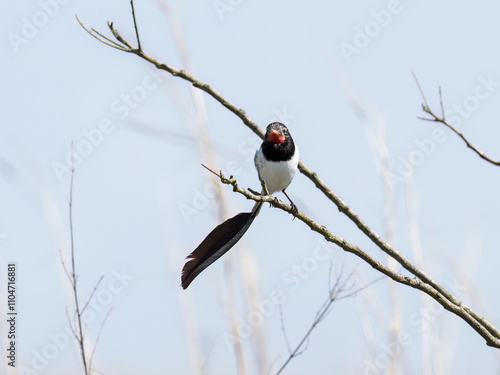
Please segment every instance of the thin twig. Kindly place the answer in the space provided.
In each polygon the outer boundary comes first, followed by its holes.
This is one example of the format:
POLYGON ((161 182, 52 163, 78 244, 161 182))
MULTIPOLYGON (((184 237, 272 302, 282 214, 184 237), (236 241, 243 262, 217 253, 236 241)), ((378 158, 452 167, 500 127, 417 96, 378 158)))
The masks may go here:
POLYGON ((441 86, 439 86, 439 90, 440 104, 442 115, 442 119, 445 120, 445 113, 443 104, 442 95, 442 91, 441 86))
POLYGON ((330 260, 330 263, 328 275, 328 291, 331 291, 332 289, 331 280, 332 282, 332 274, 333 266, 333 262, 334 261, 330 260))
POLYGON ((121 46, 115 42, 104 36, 98 32, 93 29, 91 30, 87 29, 84 25, 79 19, 78 16, 74 15, 79 23, 84 30, 93 37, 98 40, 102 43, 107 45, 113 48, 123 51, 130 52, 128 48, 121 46))
POLYGON ((114 29, 113 22, 108 22, 108 27, 112 33, 115 38, 121 43, 125 46, 127 47, 130 52, 136 53, 140 51, 138 48, 133 48, 133 46, 123 38, 115 28, 114 29))
POLYGON ((105 40, 113 44, 118 47, 122 48, 122 46, 111 39, 105 36, 98 31, 93 28, 91 30, 99 36, 105 40))
POLYGON ((74 328, 74 323, 72 323, 72 320, 69 315, 68 309, 66 307, 66 314, 70 328, 76 340, 78 340, 78 336, 76 330, 74 328))
MULTIPOLYGON (((60 256, 62 265, 71 285, 73 293, 75 306, 74 317, 72 320, 67 309, 66 312, 70 328, 79 346, 85 375, 89 375, 93 371, 98 372, 90 368, 96 347, 94 347, 87 365, 87 355, 85 347, 85 338, 86 334, 82 322, 83 315, 104 277, 102 275, 96 283, 85 304, 81 308, 78 296, 78 277, 76 271, 74 234, 73 225, 73 197, 74 175, 75 170, 74 165, 74 146, 72 141, 71 148, 71 163, 70 188, 68 201, 69 211, 70 238, 71 256, 71 270, 68 271, 60 250, 60 256)), ((109 315, 109 311, 101 325, 96 341, 97 346, 104 324, 109 315)))
POLYGON ((84 333, 82 325, 82 317, 79 304, 77 284, 77 279, 75 261, 74 231, 73 230, 73 214, 72 210, 73 204, 73 194, 74 170, 74 145, 72 141, 71 146, 71 175, 70 180, 69 203, 69 213, 70 235, 71 257, 71 279, 74 298, 75 306, 75 311, 77 323, 77 339, 80 349, 82 361, 85 373, 85 375, 89 375, 86 359, 84 340, 84 333))
POLYGON ((281 329, 284 337, 285 343, 286 343, 289 354, 290 356, 292 352, 291 348, 286 331, 284 322, 283 309, 281 301, 280 301, 278 305, 279 308, 280 318, 281 329))
POLYGON ((417 117, 418 119, 427 121, 436 122, 442 123, 450 129, 456 134, 465 142, 466 146, 472 150, 480 157, 493 165, 500 166, 500 160, 495 160, 491 158, 481 151, 476 147, 457 129, 445 118, 445 114, 444 110, 441 87, 439 87, 440 106, 442 113, 441 117, 436 114, 429 106, 420 85, 418 80, 415 74, 413 73, 416 82, 420 92, 423 100, 425 104, 422 105, 422 110, 431 116, 431 118, 417 117))
POLYGON ((94 287, 91 293, 81 311, 81 314, 85 313, 84 312, 88 306, 99 285, 103 279, 104 277, 105 276, 101 276, 94 287))
POLYGON ((134 26, 136 34, 137 41, 138 47, 137 47, 140 52, 141 50, 141 46, 138 29, 136 19, 134 5, 133 0, 130 1, 131 5, 132 13, 134 26))
POLYGON ((103 320, 101 324, 100 328, 97 335, 93 350, 92 351, 89 361, 89 367, 91 370, 99 373, 97 370, 92 369, 92 364, 94 355, 101 336, 104 326, 106 322, 112 311, 112 308, 110 308, 103 320))
POLYGON ((67 268, 63 258, 61 249, 59 249, 60 260, 66 275, 69 281, 72 283, 72 279, 70 274, 67 268))
POLYGON ((332 304, 337 301, 351 297, 372 285, 385 277, 380 277, 350 293, 347 293, 341 296, 340 294, 346 291, 345 290, 346 284, 355 270, 352 270, 348 277, 342 281, 341 274, 337 275, 336 281, 331 290, 329 290, 328 297, 318 311, 313 322, 301 340, 275 375, 279 375, 283 371, 293 358, 298 356, 307 350, 307 344, 313 331, 317 326, 327 315, 330 312, 332 304))
POLYGON ((418 80, 415 73, 413 71, 412 74, 416 82, 418 88, 420 92, 423 99, 424 103, 422 106, 424 111, 429 108, 429 106, 426 100, 425 96, 418 80))

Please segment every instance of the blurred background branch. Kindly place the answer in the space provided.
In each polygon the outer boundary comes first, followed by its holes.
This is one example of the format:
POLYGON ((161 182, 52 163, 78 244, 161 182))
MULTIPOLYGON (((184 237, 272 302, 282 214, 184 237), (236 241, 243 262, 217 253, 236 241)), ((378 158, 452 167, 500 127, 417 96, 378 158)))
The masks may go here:
MULTIPOLYGON (((318 311, 311 325, 300 341, 293 350, 289 346, 284 326, 284 320, 282 317, 282 327, 289 350, 289 356, 280 368, 276 374, 279 375, 285 369, 292 359, 303 353, 307 348, 307 344, 310 337, 313 332, 317 327, 326 317, 330 311, 334 302, 344 299, 356 296, 360 292, 377 282, 383 279, 383 277, 378 278, 361 287, 354 289, 351 278, 354 272, 354 269, 348 276, 344 278, 341 271, 338 272, 335 278, 333 286, 330 283, 328 290, 328 297, 318 311)), ((331 272, 332 268, 330 268, 329 280, 332 280, 331 272)))

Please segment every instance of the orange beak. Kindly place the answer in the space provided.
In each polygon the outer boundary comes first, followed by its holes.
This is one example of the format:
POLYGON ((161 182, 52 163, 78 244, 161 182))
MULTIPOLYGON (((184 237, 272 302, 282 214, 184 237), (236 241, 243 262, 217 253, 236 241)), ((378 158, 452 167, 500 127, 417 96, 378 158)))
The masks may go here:
POLYGON ((277 131, 276 130, 272 130, 266 139, 268 141, 279 144, 285 141, 285 136, 281 134, 277 131))

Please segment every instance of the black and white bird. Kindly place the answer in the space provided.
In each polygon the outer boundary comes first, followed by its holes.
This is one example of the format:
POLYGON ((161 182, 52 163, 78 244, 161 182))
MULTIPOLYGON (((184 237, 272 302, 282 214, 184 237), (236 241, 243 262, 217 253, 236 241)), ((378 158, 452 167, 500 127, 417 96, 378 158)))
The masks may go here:
MULTIPOLYGON (((295 205, 288 196, 285 191, 293 179, 297 169, 299 160, 299 152, 286 126, 278 122, 273 122, 267 126, 265 137, 263 142, 255 154, 254 161, 262 187, 262 194, 267 196, 281 190, 289 200, 294 212, 298 212, 295 205)), ((241 213, 227 220, 212 230, 197 248, 188 256, 181 275, 181 286, 185 290, 190 284, 201 272, 224 254, 239 241, 260 211, 263 203, 261 200, 255 204, 251 212, 241 213)))

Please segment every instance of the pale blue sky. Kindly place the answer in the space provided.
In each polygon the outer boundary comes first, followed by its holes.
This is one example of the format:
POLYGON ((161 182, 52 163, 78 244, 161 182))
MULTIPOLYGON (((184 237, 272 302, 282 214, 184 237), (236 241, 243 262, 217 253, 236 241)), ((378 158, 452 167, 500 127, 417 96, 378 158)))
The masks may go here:
MULTIPOLYGON (((219 221, 216 202, 211 197, 214 180, 200 165, 208 160, 200 148, 191 87, 182 80, 158 73, 146 62, 103 45, 85 33, 73 15, 107 35, 106 21, 112 21, 126 39, 135 41, 128 1, 44 1, 4 4, 0 13, 4 118, 0 135, 0 276, 4 285, 8 261, 18 263, 18 362, 24 369, 10 374, 81 374, 77 348, 65 329, 72 298, 58 252, 69 255, 68 195, 70 178, 65 168, 72 140, 82 159, 77 161, 74 185, 74 232, 81 298, 84 302, 101 275, 105 276, 87 313, 88 337, 94 342, 102 322, 111 308, 96 351, 94 367, 105 374, 200 374, 235 374, 236 361, 225 340, 229 331, 227 304, 230 296, 222 260, 205 270, 185 292, 179 286, 183 260, 219 221)), ((385 239, 386 202, 369 134, 383 123, 394 182, 395 247, 412 260, 406 192, 411 185, 418 212, 417 220, 425 271, 495 325, 500 327, 498 231, 500 170, 477 157, 456 136, 437 124, 419 121, 421 98, 412 76, 415 71, 432 107, 439 110, 438 86, 442 86, 445 108, 472 142, 494 158, 499 158, 500 64, 498 2, 432 1, 316 2, 255 1, 169 1, 170 15, 182 34, 193 74, 213 87, 263 127, 277 119, 287 124, 306 164, 385 239), (356 102, 368 119, 363 126, 350 104, 356 102), (415 173, 410 186, 402 175, 409 168, 415 173)), ((326 260, 319 237, 281 211, 266 207, 241 242, 229 252, 236 276, 255 273, 258 294, 247 303, 241 296, 241 281, 237 281, 236 315, 244 327, 263 304, 271 307, 243 343, 249 373, 275 373, 288 356, 281 322, 293 347, 299 342, 326 297, 330 264, 348 274, 356 267, 352 282, 359 287, 379 276, 372 269, 334 246, 327 246, 329 256, 326 260), (271 302, 276 293, 281 293, 281 305, 271 302), (292 273, 300 267, 304 281, 292 273), (260 370, 256 358, 264 361, 260 370)), ((350 299, 339 301, 314 333, 305 352, 290 363, 284 374, 384 374, 383 357, 392 342, 387 333, 392 320, 386 279, 350 299)), ((400 332, 404 333, 404 351, 396 356, 399 374, 415 373, 496 374, 500 368, 499 351, 491 348, 464 322, 436 308, 421 312, 419 292, 399 286, 400 332), (422 343, 422 315, 433 322, 431 343, 422 343)), ((209 132, 216 159, 212 168, 234 173, 242 187, 259 187, 251 155, 261 142, 234 116, 204 93, 209 132)), ((299 173, 287 191, 300 210, 384 262, 385 257, 299 173)), ((151 55, 180 69, 182 62, 160 0, 136 3, 142 46, 151 55)), ((229 216, 250 209, 252 204, 225 187, 229 216)), ((0 311, 4 320, 6 295, 1 290, 0 311)), ((1 325, 2 353, 7 342, 1 325)), ((0 357, 1 374, 6 367, 4 355, 0 357)))

